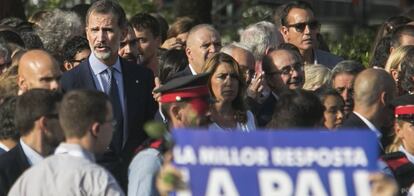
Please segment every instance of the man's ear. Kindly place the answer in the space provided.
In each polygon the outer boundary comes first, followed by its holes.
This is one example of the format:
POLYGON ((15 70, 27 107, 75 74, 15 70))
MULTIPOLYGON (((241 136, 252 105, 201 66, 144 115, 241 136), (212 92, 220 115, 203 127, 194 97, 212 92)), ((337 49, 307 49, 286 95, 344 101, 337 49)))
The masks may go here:
POLYGON ((177 104, 172 104, 169 110, 170 115, 171 119, 175 119, 176 121, 180 121, 182 120, 182 116, 181 109, 177 104))
POLYGON ((100 124, 98 122, 94 122, 90 127, 90 131, 92 136, 95 137, 97 137, 99 135, 100 129, 100 124))
POLYGON ((395 135, 396 137, 401 139, 403 138, 402 127, 401 128, 399 124, 396 120, 396 122, 394 122, 394 127, 395 135))
POLYGON ((26 90, 27 92, 28 86, 26 80, 20 75, 19 75, 17 80, 18 80, 17 82, 20 89, 21 90, 25 92, 26 90))
POLYGON ((35 123, 39 129, 43 132, 43 131, 47 131, 47 118, 43 116, 41 116, 35 123))
POLYGON ((69 62, 66 60, 65 60, 63 65, 66 71, 68 71, 72 69, 73 68, 73 64, 69 62))
POLYGON ((287 27, 283 26, 280 28, 280 33, 281 33, 285 42, 288 43, 288 34, 289 32, 287 27))
POLYGON ((191 59, 191 50, 188 46, 185 48, 185 52, 188 59, 191 59))

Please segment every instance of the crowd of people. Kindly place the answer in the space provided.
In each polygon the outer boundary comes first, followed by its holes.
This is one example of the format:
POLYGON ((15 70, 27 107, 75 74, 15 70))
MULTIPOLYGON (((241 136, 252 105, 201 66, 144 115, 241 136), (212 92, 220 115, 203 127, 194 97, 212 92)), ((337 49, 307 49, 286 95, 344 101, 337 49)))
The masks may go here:
POLYGON ((353 128, 374 132, 377 137, 383 171, 388 183, 396 182, 399 188, 392 189, 392 194, 407 194, 414 180, 414 55, 414 21, 407 16, 395 16, 386 20, 378 31, 369 65, 334 55, 325 47, 319 31, 321 26, 308 2, 292 1, 277 8, 274 13, 274 21, 263 21, 248 25, 240 34, 240 40, 222 46, 220 32, 212 24, 201 24, 193 17, 179 17, 170 26, 158 13, 137 13, 128 20, 123 9, 115 0, 99 0, 91 4, 78 5, 69 10, 39 10, 27 20, 6 17, 0 21, 0 195, 134 195, 164 195, 169 191, 157 177, 172 158, 164 139, 150 138, 144 130, 144 124, 153 121, 163 123, 171 131, 175 128, 191 127, 224 132, 253 132, 259 129, 273 130, 290 128, 323 129, 337 131, 353 128))

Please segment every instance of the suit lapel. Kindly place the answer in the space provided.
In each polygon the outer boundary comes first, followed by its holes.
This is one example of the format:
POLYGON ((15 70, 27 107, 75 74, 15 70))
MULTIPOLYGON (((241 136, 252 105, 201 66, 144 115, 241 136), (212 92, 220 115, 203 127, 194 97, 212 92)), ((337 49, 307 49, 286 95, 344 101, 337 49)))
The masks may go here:
POLYGON ((94 81, 94 79, 92 71, 90 65, 89 60, 85 60, 83 64, 79 65, 80 66, 79 77, 79 82, 82 84, 79 86, 85 87, 83 88, 94 90, 98 89, 94 81))
POLYGON ((20 143, 20 141, 17 145, 18 159, 21 160, 17 162, 18 166, 20 169, 20 171, 23 171, 30 167, 29 161, 28 160, 25 154, 24 153, 24 152, 20 143))

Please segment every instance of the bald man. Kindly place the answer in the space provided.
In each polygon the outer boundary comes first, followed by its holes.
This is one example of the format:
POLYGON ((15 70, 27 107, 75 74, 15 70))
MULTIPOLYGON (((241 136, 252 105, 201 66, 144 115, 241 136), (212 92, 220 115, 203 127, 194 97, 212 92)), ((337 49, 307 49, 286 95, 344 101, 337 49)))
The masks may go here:
POLYGON ((61 87, 59 81, 62 74, 60 70, 56 60, 47 52, 43 50, 36 49, 34 50, 30 50, 23 54, 19 62, 18 77, 19 95, 31 89, 37 88, 53 90, 57 90, 61 87))
POLYGON ((183 75, 195 75, 200 73, 207 59, 217 52, 221 49, 221 40, 220 35, 216 29, 212 26, 207 24, 201 24, 192 28, 189 33, 186 43, 186 47, 185 51, 189 62, 189 66, 182 72, 186 73, 183 75))
POLYGON ((353 112, 344 123, 342 127, 349 128, 358 128, 370 130, 374 132, 379 140, 382 139, 383 133, 379 130, 384 127, 390 127, 392 124, 392 118, 393 112, 389 105, 392 99, 396 98, 396 88, 392 78, 386 71, 379 69, 367 69, 358 74, 354 83, 354 101, 355 103, 353 112))
POLYGON ((229 55, 233 57, 239 65, 243 74, 245 75, 245 77, 247 84, 250 84, 250 82, 254 74, 255 70, 255 59, 252 52, 249 51, 245 45, 237 43, 232 43, 223 47, 220 51, 229 55))

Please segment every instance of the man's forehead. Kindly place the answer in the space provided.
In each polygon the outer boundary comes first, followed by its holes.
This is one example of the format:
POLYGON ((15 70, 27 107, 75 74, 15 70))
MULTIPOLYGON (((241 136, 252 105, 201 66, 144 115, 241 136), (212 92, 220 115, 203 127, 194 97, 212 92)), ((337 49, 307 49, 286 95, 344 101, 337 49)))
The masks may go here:
POLYGON ((314 19, 314 15, 313 14, 310 10, 299 8, 292 8, 289 12, 287 16, 287 20, 290 22, 294 21, 299 22, 306 22, 314 19))
POLYGON ((111 13, 106 13, 92 12, 89 16, 87 23, 89 27, 89 25, 95 25, 95 23, 105 23, 109 25, 110 24, 117 24, 117 16, 111 13), (91 24, 92 23, 94 24, 91 24))
POLYGON ((293 53, 292 55, 289 51, 283 50, 276 50, 278 51, 274 51, 270 53, 273 62, 276 66, 281 67, 294 63, 296 63, 295 59, 293 53))

